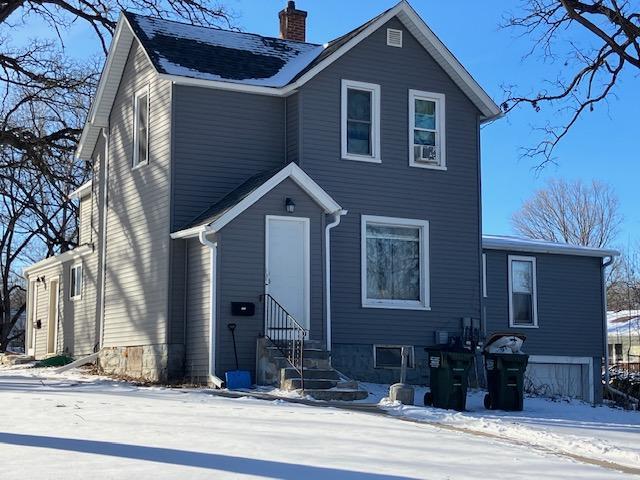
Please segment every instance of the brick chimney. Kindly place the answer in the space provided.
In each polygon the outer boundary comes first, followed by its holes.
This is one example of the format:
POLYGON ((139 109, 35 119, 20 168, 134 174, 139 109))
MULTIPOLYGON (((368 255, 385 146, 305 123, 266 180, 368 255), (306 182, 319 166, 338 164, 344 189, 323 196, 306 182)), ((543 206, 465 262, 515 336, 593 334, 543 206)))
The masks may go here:
POLYGON ((295 1, 288 1, 287 7, 283 10, 279 12, 280 26, 280 38, 285 39, 299 41, 303 42, 306 41, 306 23, 307 11, 297 10, 295 5, 295 1))

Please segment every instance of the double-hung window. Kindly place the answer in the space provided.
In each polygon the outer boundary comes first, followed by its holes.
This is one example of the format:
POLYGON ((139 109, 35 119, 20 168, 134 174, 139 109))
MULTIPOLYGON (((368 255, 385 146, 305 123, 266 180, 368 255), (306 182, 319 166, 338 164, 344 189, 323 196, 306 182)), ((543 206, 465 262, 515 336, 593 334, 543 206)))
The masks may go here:
POLYGON ((341 143, 341 153, 343 159, 381 163, 380 150, 380 85, 344 80, 342 84, 341 143))
POLYGON ((510 327, 538 327, 537 310, 536 263, 536 257, 508 256, 509 282, 509 303, 510 327))
POLYGON ((81 298, 82 290, 82 281, 83 283, 82 270, 83 272, 82 264, 78 264, 72 266, 70 270, 69 295, 69 299, 77 299, 81 298))
POLYGON ((148 147, 149 141, 149 88, 146 87, 136 93, 134 101, 134 146, 132 167, 134 168, 148 163, 149 155, 149 151, 148 147))
POLYGON ((361 268, 362 272, 362 307, 412 309, 426 310, 430 307, 429 290, 429 225, 428 221, 372 216, 362 216, 361 268))
POLYGON ((445 115, 445 98, 444 94, 409 90, 409 162, 411 166, 436 169, 446 169, 445 115))

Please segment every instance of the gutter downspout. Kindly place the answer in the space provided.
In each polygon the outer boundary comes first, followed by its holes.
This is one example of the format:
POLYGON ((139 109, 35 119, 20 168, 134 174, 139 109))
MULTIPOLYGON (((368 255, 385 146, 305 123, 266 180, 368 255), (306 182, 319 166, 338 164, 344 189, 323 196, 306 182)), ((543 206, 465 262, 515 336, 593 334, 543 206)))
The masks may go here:
POLYGON ((331 352, 331 340, 332 336, 331 323, 331 268, 330 245, 330 230, 339 225, 342 216, 347 214, 348 210, 339 210, 332 213, 333 217, 333 221, 325 226, 325 295, 326 327, 326 347, 327 351, 331 352))
POLYGON ((104 340, 105 307, 106 267, 107 263, 106 260, 107 218, 108 210, 107 206, 108 196, 109 156, 109 145, 110 135, 104 127, 101 132, 105 142, 104 153, 104 176, 103 183, 104 183, 102 199, 102 209, 103 213, 102 224, 101 253, 101 267, 102 273, 101 277, 100 302, 100 316, 99 337, 98 350, 102 349, 104 340))
POLYGON ((610 389, 609 357, 608 346, 608 334, 607 303, 607 293, 605 277, 605 270, 613 261, 614 257, 610 256, 607 261, 603 261, 601 268, 602 288, 603 321, 604 345, 604 354, 605 388, 610 389))
POLYGON ((210 325, 209 340, 210 344, 209 361, 209 382, 218 388, 222 388, 223 382, 220 378, 215 375, 216 358, 217 310, 217 249, 218 243, 207 239, 207 235, 215 232, 208 228, 198 234, 201 244, 209 248, 211 253, 210 270, 211 274, 210 281, 210 325))

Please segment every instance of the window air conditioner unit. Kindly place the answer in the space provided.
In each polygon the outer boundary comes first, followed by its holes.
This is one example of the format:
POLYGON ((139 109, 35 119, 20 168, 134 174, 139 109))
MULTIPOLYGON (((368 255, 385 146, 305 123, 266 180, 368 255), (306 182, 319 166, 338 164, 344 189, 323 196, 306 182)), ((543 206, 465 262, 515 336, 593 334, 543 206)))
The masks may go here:
POLYGON ((437 148, 434 146, 419 146, 419 157, 415 160, 422 163, 433 164, 438 164, 439 162, 437 152, 437 148))

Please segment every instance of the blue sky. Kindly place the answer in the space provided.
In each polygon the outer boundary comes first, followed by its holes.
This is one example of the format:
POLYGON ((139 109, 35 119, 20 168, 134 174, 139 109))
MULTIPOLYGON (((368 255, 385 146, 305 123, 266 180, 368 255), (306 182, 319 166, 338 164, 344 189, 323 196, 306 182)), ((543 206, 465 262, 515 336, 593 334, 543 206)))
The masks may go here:
MULTIPOLYGON (((612 185, 618 195, 624 219, 623 229, 618 239, 619 246, 640 240, 640 175, 638 136, 640 132, 637 121, 640 104, 640 80, 638 76, 626 75, 616 91, 617 97, 588 114, 578 123, 556 152, 558 166, 550 165, 541 173, 534 172, 535 162, 520 157, 521 147, 534 145, 535 133, 532 128, 554 119, 552 110, 535 113, 529 109, 516 112, 482 129, 483 212, 485 233, 513 234, 510 222, 511 214, 549 177, 604 181, 612 185)), ((538 88, 542 80, 555 78, 563 65, 546 63, 535 57, 522 61, 523 56, 531 46, 529 39, 518 39, 513 31, 499 29, 499 25, 508 8, 516 9, 519 3, 496 0, 445 2, 433 0, 413 0, 412 5, 441 39, 492 97, 498 102, 503 98, 502 84, 518 84, 523 92, 538 88)), ((297 0, 297 7, 308 11, 308 41, 323 43, 354 28, 395 4, 395 0, 297 0)), ((242 30, 274 36, 278 33, 277 13, 285 4, 285 0, 221 0, 237 14, 236 23, 242 30)), ((94 44, 83 40, 90 32, 83 28, 71 30, 67 38, 67 49, 74 54, 86 55, 94 44)), ((12 32, 13 41, 18 43, 27 35, 39 34, 46 37, 47 29, 37 29, 30 25, 30 29, 12 32)), ((577 40, 588 43, 589 38, 585 36, 577 40)))
MULTIPOLYGON (((619 239, 620 244, 640 240, 640 175, 637 113, 640 106, 640 79, 628 75, 616 92, 618 97, 583 118, 556 153, 558 166, 550 165, 540 174, 532 170, 536 162, 521 158, 521 147, 534 145, 532 126, 542 126, 554 115, 523 110, 482 129, 483 217, 485 233, 512 234, 510 218, 524 200, 544 184, 547 177, 590 180, 597 179, 611 184, 618 195, 625 220, 619 239)), ((519 84, 526 93, 543 78, 555 78, 561 66, 544 64, 539 58, 530 58, 523 63, 521 59, 531 46, 529 40, 516 38, 515 32, 500 29, 499 25, 508 8, 516 8, 518 3, 499 0, 484 0, 480 2, 446 2, 431 0, 413 0, 412 4, 427 23, 497 103, 503 98, 502 84, 519 84)), ((323 43, 348 31, 395 4, 395 0, 297 0, 297 7, 308 11, 308 41, 323 43)), ((243 29, 267 35, 277 35, 277 14, 285 1, 234 0, 228 3, 239 15, 238 23, 243 29)))

